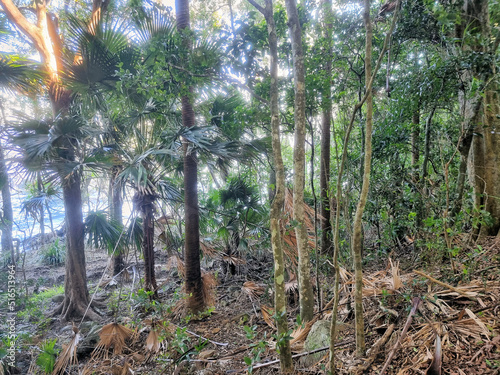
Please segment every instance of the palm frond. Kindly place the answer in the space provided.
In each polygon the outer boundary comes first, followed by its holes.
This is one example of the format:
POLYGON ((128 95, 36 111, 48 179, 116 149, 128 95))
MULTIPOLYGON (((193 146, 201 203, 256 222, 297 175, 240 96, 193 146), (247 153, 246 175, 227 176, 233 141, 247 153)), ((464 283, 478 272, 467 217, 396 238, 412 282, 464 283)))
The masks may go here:
POLYGON ((24 59, 16 55, 8 54, 0 54, 0 87, 11 92, 17 91, 26 92, 32 92, 36 87, 36 83, 42 79, 43 75, 40 64, 30 60, 24 59))
POLYGON ((133 15, 134 22, 137 26, 137 33, 141 42, 146 43, 156 38, 160 38, 163 40, 173 40, 173 36, 176 31, 175 25, 170 14, 157 6, 153 6, 150 10, 136 9, 133 15))
POLYGON ((96 212, 90 212, 85 219, 85 232, 87 236, 87 243, 94 246, 96 248, 106 248, 109 253, 113 253, 116 248, 116 254, 123 250, 124 241, 120 238, 122 230, 122 226, 117 222, 108 218, 105 212, 101 211, 96 212))

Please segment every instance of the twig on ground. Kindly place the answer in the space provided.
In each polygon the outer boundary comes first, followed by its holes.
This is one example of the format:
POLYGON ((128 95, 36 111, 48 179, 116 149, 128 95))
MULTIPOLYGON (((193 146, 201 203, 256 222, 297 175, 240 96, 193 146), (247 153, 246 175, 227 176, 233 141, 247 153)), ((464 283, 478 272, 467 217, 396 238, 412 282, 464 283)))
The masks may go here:
POLYGON ((363 374, 372 364, 375 360, 380 351, 381 347, 383 347, 390 337, 394 329, 395 325, 391 324, 387 329, 383 336, 376 341, 370 350, 368 359, 363 363, 359 365, 352 369, 352 373, 356 375, 363 374))
POLYGON ((459 294, 477 303, 477 299, 468 295, 467 293, 461 290, 450 285, 440 281, 420 271, 414 270, 413 272, 421 276, 426 278, 432 282, 443 287, 459 294))
MULTIPOLYGON (((292 358, 297 358, 311 354, 327 350, 329 350, 330 346, 326 346, 308 352, 300 353, 293 355, 292 354, 292 358)), ((252 370, 256 370, 256 369, 265 367, 270 366, 275 364, 279 364, 279 358, 278 360, 274 360, 269 362, 262 363, 252 366, 252 370)), ((242 372, 247 372, 248 368, 247 367, 239 369, 226 371, 226 374, 232 374, 242 372)), ((354 342, 354 340, 346 340, 336 344, 335 347, 339 347, 344 345, 349 344, 354 342)))
POLYGON ((412 308, 407 319, 400 336, 391 350, 382 369, 378 375, 383 375, 387 369, 395 354, 399 346, 404 339, 406 335, 408 329, 412 321, 413 316, 416 312, 420 303, 420 298, 417 297, 413 298, 412 308))

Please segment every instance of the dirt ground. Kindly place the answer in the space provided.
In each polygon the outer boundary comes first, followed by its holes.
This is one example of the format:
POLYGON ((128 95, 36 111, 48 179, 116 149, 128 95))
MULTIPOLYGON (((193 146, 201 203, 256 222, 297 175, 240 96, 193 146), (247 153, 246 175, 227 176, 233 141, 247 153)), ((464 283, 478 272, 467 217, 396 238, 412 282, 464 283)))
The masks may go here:
MULTIPOLYGON (((66 351, 75 349, 76 354, 61 374, 228 374, 249 373, 249 362, 254 374, 279 374, 274 336, 276 332, 272 319, 272 255, 268 252, 249 255, 239 267, 236 275, 227 277, 221 260, 204 260, 204 268, 216 282, 213 286, 214 307, 201 317, 187 317, 183 309, 182 288, 182 260, 157 251, 156 270, 161 300, 152 302, 139 291, 142 262, 133 255, 129 257, 127 275, 114 280, 109 277, 108 256, 101 251, 87 251, 87 272, 91 293, 104 303, 101 322, 62 322, 48 315, 59 303, 56 295, 43 307, 43 322, 20 320, 18 329, 28 332, 29 340, 20 343, 15 374, 43 374, 35 363, 44 340, 56 338, 61 358, 66 351)), ((370 348, 390 330, 385 342, 362 358, 355 357, 354 316, 352 304, 353 277, 347 268, 341 268, 341 283, 339 321, 344 323, 337 339, 336 357, 339 374, 379 374, 385 362, 392 356, 386 374, 448 374, 453 375, 500 374, 500 270, 500 239, 490 239, 479 248, 466 248, 454 259, 453 272, 449 259, 443 259, 439 267, 429 267, 417 262, 412 245, 394 250, 390 258, 372 258, 365 266, 364 293, 366 349, 370 348), (410 323, 409 316, 418 302, 410 323), (401 335, 406 325, 407 334, 401 335)), ((330 319, 333 284, 333 275, 323 275, 319 277, 322 303, 312 323, 297 325, 297 284, 293 278, 287 283, 289 298, 289 325, 291 330, 293 355, 303 353, 305 338, 315 322, 330 319)), ((41 266, 38 254, 34 251, 25 258, 24 273, 18 271, 18 278, 28 280, 28 294, 37 293, 64 283, 64 267, 41 266)), ((295 373, 326 374, 328 350, 324 350, 311 360, 295 359, 295 373)), ((325 259, 321 269, 330 267, 325 259)))

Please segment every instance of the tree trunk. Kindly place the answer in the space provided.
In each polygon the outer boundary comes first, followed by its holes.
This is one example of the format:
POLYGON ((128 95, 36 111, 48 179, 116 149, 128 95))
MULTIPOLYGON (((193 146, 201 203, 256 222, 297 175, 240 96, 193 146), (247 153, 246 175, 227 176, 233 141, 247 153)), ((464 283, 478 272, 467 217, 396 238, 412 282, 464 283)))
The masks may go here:
MULTIPOLYGON (((355 278, 355 292, 354 296, 355 304, 355 323, 356 351, 358 356, 363 356, 365 352, 364 317, 363 315, 362 294, 363 285, 362 276, 362 249, 363 245, 362 240, 362 217, 366 203, 369 187, 371 168, 372 140, 373 116, 373 101, 371 89, 367 94, 366 103, 366 119, 364 167, 363 172, 363 183, 356 211, 353 229, 352 252, 353 254, 355 278)), ((368 89, 372 73, 372 66, 371 62, 372 56, 372 39, 373 35, 372 26, 370 18, 370 0, 364 0, 364 15, 363 15, 366 32, 365 57, 365 76, 366 86, 368 89)))
MULTIPOLYGON (((199 213, 197 183, 197 157, 194 151, 188 152, 188 144, 185 140, 183 145, 184 155, 184 191, 185 213, 185 252, 184 250, 186 278, 185 282, 186 292, 188 296, 187 305, 188 309, 193 313, 201 312, 205 306, 205 299, 201 274, 200 257, 199 222, 199 213)), ((183 46, 189 50, 192 48, 192 44, 189 33, 190 27, 189 0, 176 0, 175 4, 176 6, 177 28, 183 34, 183 46)), ((195 115, 192 103, 193 92, 192 88, 188 88, 189 95, 184 95, 181 100, 182 102, 182 122, 184 127, 193 127, 195 124, 195 115)))
MULTIPOLYGON (((122 221, 123 211, 122 213, 123 203, 123 198, 122 194, 123 186, 116 178, 118 174, 118 170, 112 170, 112 176, 110 181, 111 187, 110 191, 111 193, 111 218, 114 222, 118 223, 121 227, 123 223, 122 221)), ((113 259, 113 276, 115 276, 122 272, 124 268, 123 250, 121 246, 117 246, 112 255, 113 259)))
POLYGON ((322 94, 321 156, 320 165, 320 180, 321 222, 321 254, 332 254, 332 234, 330 218, 330 209, 328 193, 329 192, 330 170, 330 128, 332 120, 331 84, 332 66, 332 25, 333 19, 332 4, 331 0, 323 0, 323 20, 325 31, 325 54, 327 60, 325 66, 326 85, 322 94))
POLYGON ((153 298, 158 298, 157 289, 157 285, 155 275, 154 239, 154 204, 156 197, 148 194, 144 195, 140 193, 136 193, 134 201, 140 210, 143 221, 143 238, 142 249, 145 266, 145 290, 153 292, 153 298))
POLYGON ((295 92, 295 115, 294 152, 293 163, 294 167, 293 188, 293 217, 296 223, 295 231, 297 240, 298 262, 298 275, 299 293, 300 315, 303 321, 309 321, 313 318, 314 298, 310 274, 310 258, 308 244, 308 237, 305 225, 304 199, 305 167, 305 135, 306 129, 305 106, 305 71, 301 29, 295 0, 286 0, 286 5, 288 17, 288 23, 292 46, 293 57, 295 92))
POLYGON ((282 216, 285 198, 285 181, 284 166, 282 157, 280 135, 280 125, 278 99, 278 49, 276 28, 273 16, 273 5, 272 0, 265 0, 265 8, 263 8, 253 0, 249 0, 265 17, 267 25, 270 54, 271 58, 270 65, 270 74, 271 78, 270 91, 271 128, 273 160, 274 162, 275 180, 274 199, 271 204, 270 220, 271 242, 274 260, 274 264, 275 308, 279 340, 278 344, 279 350, 281 373, 289 373, 293 371, 293 363, 291 354, 290 341, 286 338, 288 335, 288 329, 286 307, 285 278, 285 267, 283 253, 283 246, 280 221, 282 216))
POLYGON ((470 71, 465 74, 469 86, 473 79, 484 82, 483 92, 471 99, 464 98, 461 103, 462 111, 468 122, 474 126, 471 154, 470 172, 474 187, 474 203, 476 216, 483 210, 489 215, 491 220, 480 220, 478 230, 479 236, 496 235, 500 234, 500 172, 498 166, 500 162, 500 111, 497 82, 495 81, 497 52, 500 41, 494 39, 492 34, 488 0, 477 0, 473 1, 465 1, 463 7, 462 22, 457 27, 457 37, 462 38, 466 31, 472 35, 466 39, 469 43, 462 43, 462 52, 468 53, 472 52, 478 54, 483 55, 485 59, 489 58, 490 64, 487 68, 480 64, 474 66, 470 71), (479 100, 480 107, 474 104, 474 100, 479 100))
MULTIPOLYGON (((40 225, 40 230, 41 240, 42 246, 45 242, 45 222, 44 211, 44 207, 42 204, 39 211, 40 217, 39 221, 40 225)), ((37 187, 38 195, 41 196, 44 192, 43 185, 40 173, 38 173, 37 176, 37 187)))
POLYGON ((16 265, 16 258, 14 252, 12 233, 13 219, 13 211, 11 197, 9 176, 8 175, 6 163, 5 163, 3 147, 0 144, 0 182, 2 194, 2 206, 3 214, 1 218, 0 228, 2 233, 1 243, 2 245, 2 255, 6 258, 10 256, 11 264, 16 265))
MULTIPOLYGON (((61 305, 55 310, 54 314, 61 314, 63 320, 68 321, 72 318, 84 316, 87 309, 90 303, 89 293, 87 287, 86 268, 86 264, 84 248, 84 230, 82 209, 81 188, 81 179, 79 173, 75 172, 68 179, 63 179, 64 183, 62 188, 65 211, 66 237, 65 285, 65 298, 61 305)), ((99 317, 93 310, 89 309, 86 314, 90 319, 97 320, 99 317)))

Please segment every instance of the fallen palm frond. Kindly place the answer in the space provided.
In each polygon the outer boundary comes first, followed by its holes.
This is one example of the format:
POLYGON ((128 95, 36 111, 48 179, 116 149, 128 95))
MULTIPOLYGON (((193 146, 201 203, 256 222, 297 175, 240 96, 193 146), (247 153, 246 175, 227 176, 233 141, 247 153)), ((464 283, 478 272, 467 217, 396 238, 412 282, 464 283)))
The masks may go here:
POLYGON ((238 266, 246 264, 246 262, 244 259, 234 256, 232 256, 224 255, 222 258, 225 262, 234 266, 238 266))
POLYGON ((113 347, 113 354, 118 355, 122 354, 124 349, 127 347, 125 343, 131 336, 133 332, 133 330, 117 323, 111 323, 102 327, 99 337, 100 335, 100 340, 97 345, 92 354, 92 358, 103 358, 107 359, 109 350, 113 347))
POLYGON ((299 345, 303 345, 303 344, 307 337, 312 327, 319 317, 319 315, 316 315, 312 320, 296 328, 291 334, 292 339, 290 341, 290 345, 294 346, 294 349, 296 349, 298 344, 299 345))
POLYGON ((272 316, 274 315, 274 310, 271 308, 264 305, 261 306, 261 311, 263 318, 267 325, 273 329, 274 330, 276 330, 276 326, 274 324, 272 316))
POLYGON ((81 337, 78 329, 73 323, 73 336, 71 341, 67 344, 62 346, 62 350, 57 359, 54 366, 53 375, 57 375, 65 373, 68 366, 77 365, 78 363, 76 352, 81 337))
POLYGON ((249 296, 249 297, 257 299, 264 294, 265 290, 265 287, 252 281, 246 281, 243 285, 241 289, 242 293, 243 293, 249 296))
POLYGON ((204 256, 204 257, 215 258, 219 255, 220 251, 215 248, 214 246, 210 246, 207 242, 201 241, 200 242, 200 249, 202 252, 204 256))

